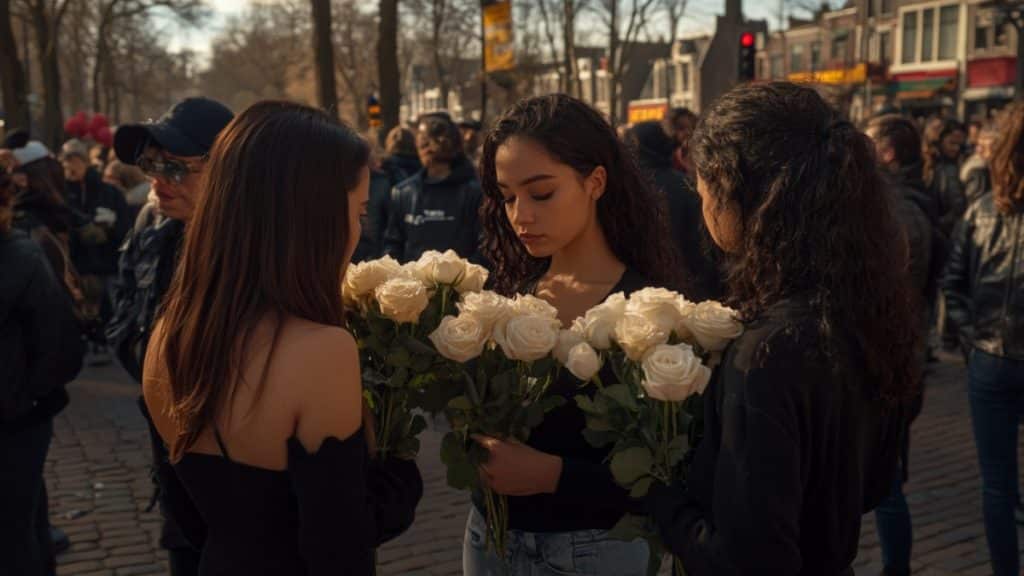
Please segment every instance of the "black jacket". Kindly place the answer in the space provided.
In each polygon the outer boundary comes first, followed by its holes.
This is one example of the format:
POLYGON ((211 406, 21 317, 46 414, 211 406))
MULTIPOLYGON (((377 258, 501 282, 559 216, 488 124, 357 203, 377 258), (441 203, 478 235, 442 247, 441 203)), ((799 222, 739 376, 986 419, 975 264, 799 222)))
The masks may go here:
POLYGON ((963 214, 966 208, 966 200, 959 175, 959 169, 956 163, 942 159, 934 166, 932 178, 929 188, 933 199, 937 206, 940 228, 947 238, 951 236, 954 227, 963 214))
POLYGON ((661 125, 645 123, 634 128, 638 158, 642 167, 667 200, 669 221, 672 235, 677 251, 682 258, 687 276, 686 295, 690 300, 697 301, 712 299, 720 300, 725 296, 725 290, 721 265, 724 256, 710 236, 703 219, 701 199, 689 178, 672 167, 673 140, 663 133, 661 125))
POLYGON ((123 194, 115 188, 103 182, 99 173, 90 166, 82 182, 65 182, 65 200, 70 207, 84 216, 89 223, 72 231, 70 241, 71 258, 81 275, 112 275, 117 273, 118 249, 127 233, 131 228, 130 212, 123 194), (112 225, 98 225, 92 223, 97 207, 104 207, 114 212, 117 219, 112 225), (104 230, 103 240, 97 243, 92 233, 97 225, 104 230))
POLYGON ((0 359, 0 429, 18 429, 32 425, 59 412, 67 404, 66 384, 77 376, 82 364, 83 346, 79 325, 73 313, 70 298, 54 274, 42 249, 22 231, 17 229, 0 237, 0 359))
POLYGON ((462 257, 479 261, 479 249, 481 232, 478 214, 482 197, 481 189, 473 166, 463 157, 454 162, 450 175, 439 181, 431 181, 423 170, 392 189, 388 210, 388 223, 384 236, 384 252, 400 262, 406 262, 418 259, 425 251, 452 249, 462 257))
POLYGON ((933 246, 939 242, 946 243, 938 229, 938 208, 929 194, 920 176, 920 165, 914 165, 889 175, 889 183, 892 189, 895 214, 904 228, 909 246, 911 280, 916 293, 926 300, 930 301, 944 261, 938 261, 945 258, 944 253, 938 253, 939 246, 933 246))
POLYGON ((169 287, 175 271, 179 249, 184 235, 184 224, 179 221, 156 216, 152 205, 147 205, 140 213, 134 229, 129 235, 121 249, 118 278, 113 287, 114 313, 105 333, 108 340, 113 343, 119 359, 124 367, 136 380, 140 382, 145 352, 158 309, 169 287))
POLYGON ((728 348, 716 377, 704 395, 704 436, 688 469, 686 488, 654 485, 646 503, 666 544, 682 561, 688 576, 758 574, 833 576, 852 573, 850 566, 857 554, 862 515, 873 508, 890 492, 904 419, 898 410, 886 411, 867 389, 868 377, 852 339, 833 334, 822 336, 823 324, 807 304, 786 301, 773 307, 763 318, 748 325, 745 333, 728 348))
POLYGON ((397 185, 421 171, 423 167, 418 157, 414 155, 396 155, 385 157, 381 162, 381 171, 387 174, 392 186, 397 185))
POLYGON ((997 209, 992 193, 987 193, 969 208, 957 229, 953 242, 951 255, 942 282, 942 288, 946 298, 947 320, 959 334, 962 344, 969 348, 977 348, 991 355, 1024 361, 1024 213, 1004 214, 997 209))
POLYGON ((386 226, 391 190, 394 184, 387 173, 382 171, 372 170, 370 177, 369 196, 367 206, 367 213, 362 219, 360 240, 351 259, 353 263, 379 258, 383 253, 383 240, 386 226))

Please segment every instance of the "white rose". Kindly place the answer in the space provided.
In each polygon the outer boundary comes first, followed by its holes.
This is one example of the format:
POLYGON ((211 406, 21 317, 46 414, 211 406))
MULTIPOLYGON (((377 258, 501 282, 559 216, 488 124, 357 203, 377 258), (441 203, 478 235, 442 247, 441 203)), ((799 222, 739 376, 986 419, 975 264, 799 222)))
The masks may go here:
POLYGON ((585 342, 580 342, 569 351, 567 361, 565 365, 570 372, 577 378, 585 382, 589 381, 594 378, 601 368, 601 360, 594 348, 585 342))
POLYGON ((567 365, 571 350, 578 344, 586 342, 582 332, 573 329, 559 331, 558 342, 554 350, 554 356, 562 365, 567 365))
POLYGON ((508 359, 530 362, 543 358, 551 353, 558 341, 559 328, 558 321, 541 315, 518 315, 510 318, 501 328, 502 333, 500 338, 496 335, 495 340, 499 343, 508 359))
POLYGON ((678 320, 673 330, 679 338, 687 342, 692 343, 695 339, 693 334, 689 327, 689 319, 697 305, 688 300, 683 296, 679 295, 676 300, 676 307, 678 311, 678 320))
POLYGON ((641 314, 626 312, 615 325, 614 338, 624 350, 629 359, 636 361, 641 360, 648 350, 658 345, 667 343, 669 336, 669 331, 664 329, 655 322, 641 314))
POLYGON ((488 278, 489 274, 488 270, 482 266, 474 264, 467 264, 465 270, 463 277, 456 288, 461 293, 465 293, 478 292, 482 290, 488 278))
POLYGON ((514 300, 514 304, 515 312, 520 315, 538 315, 550 318, 557 318, 558 310, 547 301, 529 294, 517 294, 514 300))
POLYGON ((461 314, 473 315, 482 325, 486 333, 490 334, 494 327, 509 317, 513 312, 512 301, 492 291, 482 291, 463 294, 457 306, 461 314))
POLYGON ((637 291, 630 295, 625 309, 627 313, 639 314, 654 322, 665 331, 673 331, 680 319, 680 311, 677 305, 678 294, 663 288, 648 287, 637 291))
POLYGON ((670 402, 681 402, 696 393, 703 393, 711 377, 711 370, 702 364, 701 360, 694 352, 692 347, 686 344, 669 345, 663 344, 651 349, 645 356, 642 363, 643 377, 642 386, 649 397, 658 400, 670 402))
POLYGON ((432 250, 424 253, 416 263, 415 269, 420 280, 429 285, 438 284, 444 284, 453 285, 466 274, 467 262, 461 258, 452 249, 442 253, 432 250))
POLYGON ((481 323, 473 315, 461 315, 459 316, 445 316, 436 330, 430 334, 429 338, 439 353, 446 358, 460 363, 464 363, 475 358, 480 355, 488 339, 488 335, 481 323))
POLYGON ((734 339, 741 335, 743 331, 743 324, 738 320, 736 311, 715 301, 705 301, 695 306, 687 321, 687 326, 702 349, 711 352, 721 351, 734 339))
POLYGON ((418 280, 398 276, 382 284, 375 290, 375 296, 381 310, 382 315, 398 323, 416 323, 429 302, 429 294, 427 288, 418 280))
POLYGON ((626 299, 623 293, 617 293, 610 296, 601 304, 587 311, 582 319, 577 320, 580 329, 590 344, 595 348, 601 350, 606 350, 611 347, 611 340, 614 334, 615 326, 624 313, 626 305, 626 299))
POLYGON ((343 293, 347 301, 355 302, 373 293, 383 283, 395 277, 404 275, 402 266, 388 255, 380 259, 367 261, 351 265, 347 269, 343 287, 343 293))

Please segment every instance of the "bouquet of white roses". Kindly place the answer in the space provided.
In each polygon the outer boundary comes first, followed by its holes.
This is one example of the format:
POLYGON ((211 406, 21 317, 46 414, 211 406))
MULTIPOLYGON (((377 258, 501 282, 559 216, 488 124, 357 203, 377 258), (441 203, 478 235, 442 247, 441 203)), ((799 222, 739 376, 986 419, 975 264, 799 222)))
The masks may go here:
POLYGON ((448 366, 428 343, 426 337, 435 330, 445 316, 452 314, 462 296, 482 289, 487 277, 487 269, 467 262, 450 250, 444 253, 428 250, 419 260, 402 265, 388 256, 352 265, 348 268, 343 287, 343 296, 348 314, 348 325, 358 342, 365 398, 375 417, 375 430, 378 452, 382 456, 392 455, 414 456, 419 448, 418 434, 426 428, 426 422, 422 416, 413 412, 416 407, 434 413, 442 409, 450 395, 442 384, 449 380, 448 366))
POLYGON ((558 365, 552 354, 558 344, 560 327, 556 311, 550 304, 532 296, 521 296, 511 299, 486 291, 466 295, 459 304, 459 316, 444 317, 430 338, 439 353, 454 363, 462 393, 450 400, 445 411, 453 429, 443 439, 441 457, 447 468, 448 482, 452 487, 478 491, 483 497, 486 513, 488 541, 500 558, 504 559, 508 526, 508 504, 506 496, 495 494, 479 481, 478 466, 487 461, 488 452, 471 439, 478 434, 508 440, 526 441, 532 429, 541 423, 546 413, 563 403, 562 397, 546 396, 546 391, 557 375, 558 365))
MULTIPOLYGON (((734 311, 716 302, 692 303, 678 293, 658 288, 647 288, 634 293, 628 299, 621 294, 612 295, 602 304, 590 310, 559 338, 562 342, 560 361, 580 379, 596 381, 598 388, 593 396, 579 395, 575 400, 588 419, 584 437, 595 447, 611 446, 609 465, 613 478, 635 498, 643 498, 654 481, 670 483, 682 479, 682 461, 701 432, 702 406, 700 397, 710 380, 713 368, 727 344, 740 335, 743 329, 734 311), (597 374, 604 363, 610 367, 617 382, 605 387, 597 374)), ((656 574, 665 549, 650 518, 626 514, 612 532, 614 536, 626 540, 645 538, 651 547, 649 574, 656 574)))

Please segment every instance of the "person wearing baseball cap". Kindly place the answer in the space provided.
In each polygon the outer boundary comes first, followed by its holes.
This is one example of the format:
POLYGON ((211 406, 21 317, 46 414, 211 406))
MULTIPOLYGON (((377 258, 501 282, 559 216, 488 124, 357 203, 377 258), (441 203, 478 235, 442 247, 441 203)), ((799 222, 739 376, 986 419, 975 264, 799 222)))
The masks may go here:
MULTIPOLYGON (((152 192, 157 200, 143 208, 122 249, 118 281, 115 286, 115 314, 107 329, 107 337, 114 343, 118 358, 127 371, 139 382, 149 339, 158 309, 174 274, 185 227, 191 219, 199 195, 207 156, 219 134, 235 117, 223 104, 208 98, 192 97, 180 101, 156 121, 121 126, 115 133, 114 148, 120 162, 139 167, 152 181, 152 192)), ((160 499, 164 519, 160 544, 167 549, 171 576, 196 576, 202 543, 189 541, 183 534, 195 534, 190 528, 198 516, 169 518, 160 499)), ((154 465, 160 479, 160 495, 178 493, 182 488, 173 474, 160 474, 169 467, 166 447, 150 425, 154 465)))

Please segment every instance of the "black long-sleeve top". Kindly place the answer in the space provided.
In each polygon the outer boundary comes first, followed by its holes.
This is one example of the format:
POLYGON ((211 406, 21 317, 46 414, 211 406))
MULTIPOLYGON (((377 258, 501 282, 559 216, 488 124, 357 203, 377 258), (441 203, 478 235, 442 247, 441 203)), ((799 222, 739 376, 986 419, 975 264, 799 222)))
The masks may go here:
POLYGON ((705 395, 705 435, 689 468, 687 487, 652 487, 647 504, 667 545, 682 561, 689 576, 730 574, 829 575, 847 574, 856 555, 862 514, 874 507, 889 491, 900 439, 901 416, 898 410, 887 410, 867 392, 868 377, 856 349, 839 334, 825 334, 822 321, 805 304, 785 303, 774 306, 762 320, 754 322, 727 351, 720 371, 705 395))
MULTIPOLYGON (((527 444, 535 449, 562 457, 562 470, 555 493, 509 497, 509 528, 530 532, 565 532, 592 529, 606 530, 612 528, 627 511, 635 507, 627 491, 616 484, 611 474, 607 460, 611 447, 595 448, 584 439, 582 432, 586 427, 585 416, 573 399, 578 395, 592 395, 597 391, 593 383, 584 384, 564 370, 560 377, 549 389, 548 394, 563 396, 564 403, 547 414, 542 423, 532 431, 527 444)), ((651 285, 639 272, 627 269, 610 294, 621 292, 628 294, 651 285)), ((607 385, 615 384, 615 377, 607 366, 601 372, 602 381, 607 385)), ((479 510, 483 511, 482 503, 477 496, 474 500, 479 510)))

